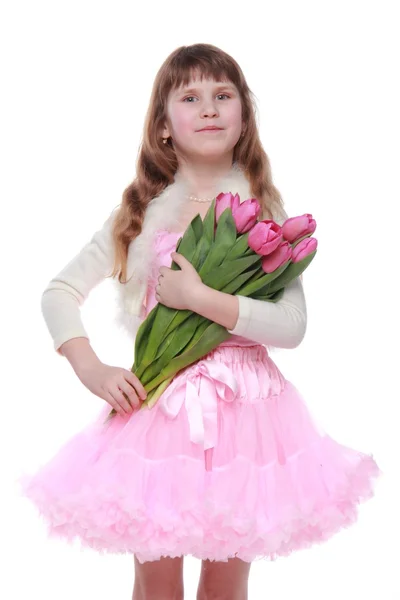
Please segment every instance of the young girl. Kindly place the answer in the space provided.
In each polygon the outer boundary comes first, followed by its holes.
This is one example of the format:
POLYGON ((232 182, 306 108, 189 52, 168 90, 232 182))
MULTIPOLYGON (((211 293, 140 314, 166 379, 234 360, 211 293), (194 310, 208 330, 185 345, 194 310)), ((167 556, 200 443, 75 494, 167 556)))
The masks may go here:
POLYGON ((263 208, 262 219, 274 219, 281 224, 286 216, 279 193, 272 182, 268 157, 262 147, 256 125, 252 96, 239 65, 229 55, 212 45, 198 44, 176 49, 163 64, 155 80, 138 161, 136 178, 124 193, 122 202, 72 261, 53 278, 43 293, 42 310, 57 352, 68 359, 83 385, 106 402, 97 420, 67 442, 35 475, 23 477, 24 493, 35 503, 48 524, 49 534, 82 541, 82 545, 101 551, 133 553, 135 568, 133 600, 183 598, 183 556, 189 554, 203 560, 197 600, 212 597, 245 600, 251 561, 260 558, 273 559, 326 540, 356 521, 358 504, 373 495, 374 480, 381 472, 373 457, 341 445, 317 426, 298 390, 284 377, 270 357, 267 347, 294 348, 301 343, 306 331, 306 307, 301 278, 288 285, 282 298, 276 304, 216 291, 204 285, 193 266, 174 250, 179 238, 197 213, 203 218, 216 195, 221 192, 239 193, 241 201, 256 196, 263 208), (111 275, 118 290, 119 318, 134 339, 137 328, 157 302, 176 309, 190 309, 226 327, 233 336, 175 377, 173 395, 163 394, 152 410, 137 410, 146 394, 142 384, 130 370, 103 364, 93 350, 81 320, 80 307, 94 286, 111 275), (112 406, 119 414, 105 423, 112 406), (170 269, 172 259, 181 270, 170 269))

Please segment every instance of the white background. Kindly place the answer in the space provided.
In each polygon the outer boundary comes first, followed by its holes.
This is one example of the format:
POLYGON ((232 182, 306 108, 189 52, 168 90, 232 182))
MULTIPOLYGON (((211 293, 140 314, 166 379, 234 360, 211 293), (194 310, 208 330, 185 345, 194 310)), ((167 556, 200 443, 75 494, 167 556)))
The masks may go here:
MULTIPOLYGON (((274 182, 283 195, 288 215, 312 213, 317 222, 318 254, 304 278, 309 326, 303 343, 295 350, 280 350, 272 356, 283 373, 299 388, 313 413, 335 439, 361 451, 373 454, 383 472, 374 498, 361 507, 358 523, 326 543, 273 562, 261 561, 251 565, 249 600, 332 599, 394 600, 400 598, 398 574, 399 488, 399 304, 394 290, 398 279, 399 125, 397 2, 258 2, 248 0, 239 4, 216 2, 66 2, 37 0, 33 2, 3 2, 1 9, 1 233, 2 309, 1 313, 2 381, 1 457, 4 488, 1 494, 2 574, 0 596, 10 599, 131 598, 134 576, 132 556, 102 556, 48 539, 33 507, 17 493, 14 482, 20 473, 50 459, 61 444, 97 415, 104 402, 83 387, 67 361, 55 353, 40 311, 41 294, 50 279, 80 250, 120 201, 123 189, 132 181, 144 117, 154 76, 168 54, 180 45, 206 41, 222 48, 236 58, 257 98, 261 138, 272 163, 274 182)), ((93 290, 81 311, 94 348, 103 362, 131 368, 132 344, 114 325, 114 290, 109 279, 93 290)), ((194 600, 200 562, 192 557, 185 558, 185 597, 194 600)))

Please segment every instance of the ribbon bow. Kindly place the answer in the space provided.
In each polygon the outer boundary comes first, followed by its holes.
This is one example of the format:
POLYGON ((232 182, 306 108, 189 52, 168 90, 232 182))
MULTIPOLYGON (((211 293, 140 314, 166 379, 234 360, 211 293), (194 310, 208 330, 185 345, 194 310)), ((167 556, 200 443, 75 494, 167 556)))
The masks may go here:
POLYGON ((228 402, 233 402, 237 389, 237 384, 232 372, 224 363, 210 359, 197 362, 181 379, 175 379, 161 396, 158 401, 159 407, 171 420, 177 416, 184 402, 188 416, 190 432, 190 440, 194 443, 203 444, 205 452, 205 467, 207 471, 212 470, 212 453, 217 441, 217 410, 218 398, 228 402), (182 386, 186 386, 185 393, 178 393, 182 386))

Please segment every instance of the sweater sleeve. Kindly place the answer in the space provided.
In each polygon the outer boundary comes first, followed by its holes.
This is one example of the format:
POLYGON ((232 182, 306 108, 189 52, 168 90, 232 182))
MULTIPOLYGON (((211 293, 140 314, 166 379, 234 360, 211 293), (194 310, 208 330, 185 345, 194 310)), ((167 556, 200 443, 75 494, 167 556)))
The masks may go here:
POLYGON ((96 231, 89 242, 79 252, 49 283, 42 294, 41 303, 41 310, 50 334, 53 340, 54 348, 62 357, 60 346, 71 338, 81 337, 89 338, 82 321, 80 308, 88 296, 91 290, 111 273, 114 259, 114 254, 112 240, 112 223, 115 217, 115 209, 105 222, 100 230, 96 231))
POLYGON ((301 277, 298 277, 285 287, 282 297, 276 303, 260 300, 238 295, 239 305, 239 313, 237 322, 233 330, 228 330, 231 334, 240 336, 261 344, 288 349, 297 347, 301 342, 306 332, 307 320, 306 304, 301 277))

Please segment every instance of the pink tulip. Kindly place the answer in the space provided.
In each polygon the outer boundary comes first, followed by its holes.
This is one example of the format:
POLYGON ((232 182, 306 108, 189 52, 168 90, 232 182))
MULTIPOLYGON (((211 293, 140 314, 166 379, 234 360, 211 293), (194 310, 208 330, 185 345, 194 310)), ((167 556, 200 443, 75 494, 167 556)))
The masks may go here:
POLYGON ((302 240, 294 247, 292 249, 292 262, 295 263, 299 262, 305 258, 310 254, 316 250, 318 243, 316 238, 310 237, 302 240))
POLYGON ((272 253, 262 259, 262 268, 265 273, 272 273, 291 259, 292 253, 292 248, 288 241, 283 241, 272 253))
POLYGON ((258 254, 265 256, 273 252, 280 244, 283 238, 281 228, 275 221, 266 219, 255 224, 248 234, 248 244, 251 249, 258 254))
POLYGON ((215 214, 217 223, 222 213, 222 212, 228 208, 232 209, 232 211, 238 207, 240 203, 240 198, 238 194, 232 195, 234 194, 230 193, 220 193, 216 198, 215 214))
POLYGON ((237 232, 240 234, 244 233, 250 230, 257 222, 257 218, 261 210, 261 207, 257 199, 251 198, 243 202, 236 208, 232 212, 233 216, 236 226, 237 232))
POLYGON ((313 219, 311 214, 306 213, 305 215, 289 218, 283 223, 282 228, 283 237, 292 244, 298 239, 306 235, 312 234, 316 228, 316 221, 313 219))
POLYGON ((244 233, 250 230, 257 221, 257 218, 261 209, 260 205, 256 199, 252 198, 240 203, 240 196, 237 194, 233 195, 230 191, 229 193, 220 193, 216 198, 216 204, 215 211, 216 221, 217 223, 222 213, 228 208, 230 208, 234 219, 237 231, 240 234, 244 233))

